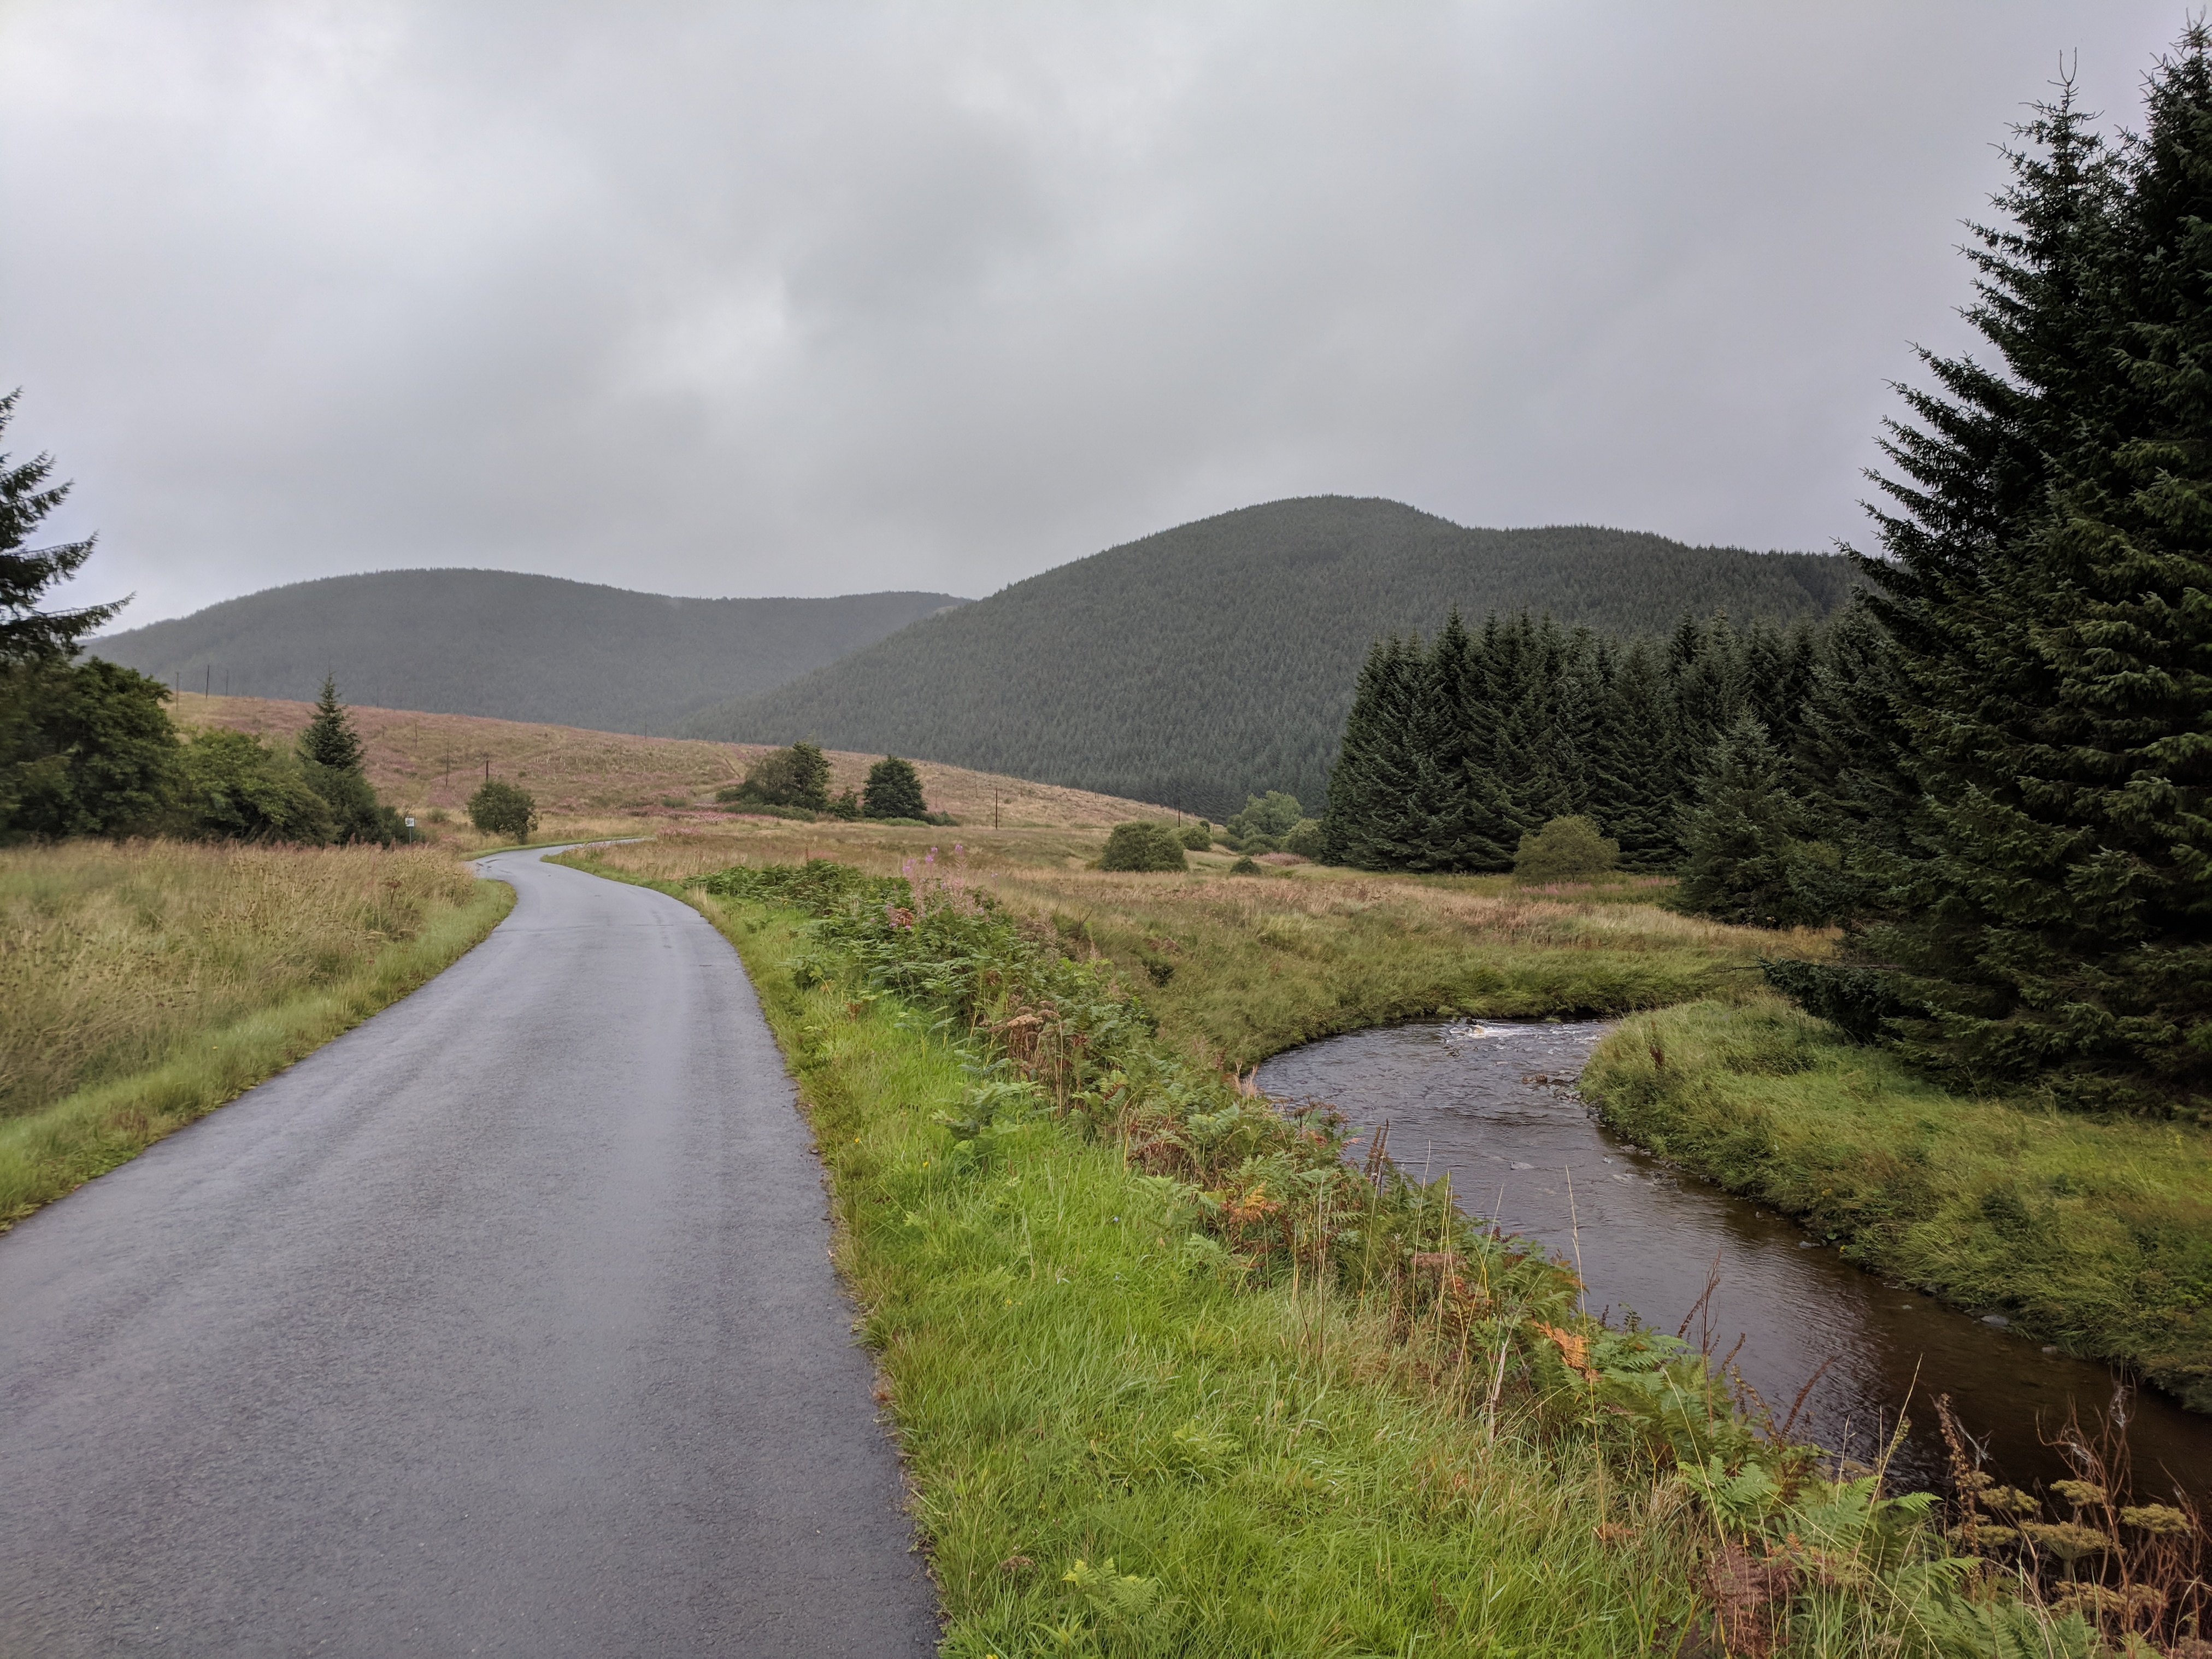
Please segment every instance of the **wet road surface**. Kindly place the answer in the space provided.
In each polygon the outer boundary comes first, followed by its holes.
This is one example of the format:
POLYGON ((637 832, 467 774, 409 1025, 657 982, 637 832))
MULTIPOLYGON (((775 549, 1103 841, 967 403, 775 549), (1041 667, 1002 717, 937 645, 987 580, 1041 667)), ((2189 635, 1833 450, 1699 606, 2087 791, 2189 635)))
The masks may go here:
POLYGON ((698 915, 664 896, 540 863, 537 851, 486 860, 520 895, 512 916, 441 977, 258 1088, 0 1237, 0 1655, 921 1655, 933 1650, 935 1601, 902 1512, 898 1471, 829 1260, 826 1196, 787 1079, 733 951, 698 915))

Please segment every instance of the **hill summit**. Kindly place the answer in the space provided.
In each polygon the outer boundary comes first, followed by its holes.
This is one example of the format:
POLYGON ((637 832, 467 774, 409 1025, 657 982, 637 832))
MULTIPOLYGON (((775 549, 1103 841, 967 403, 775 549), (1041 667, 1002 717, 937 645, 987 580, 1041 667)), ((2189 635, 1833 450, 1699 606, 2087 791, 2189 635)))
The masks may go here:
POLYGON ((1662 634, 1686 612, 1777 623, 1831 614, 1849 594, 1853 568, 1844 556, 1691 546, 1652 534, 1587 526, 1475 530, 1388 500, 1324 496, 1276 501, 1194 521, 1055 568, 957 611, 927 618, 785 685, 693 715, 684 729, 701 737, 778 743, 806 737, 829 746, 911 755, 1227 816, 1251 793, 1281 787, 1318 807, 1363 658, 1379 635, 1436 629, 1454 604, 1474 622, 1492 611, 1547 611, 1563 623, 1630 634, 1662 634))
POLYGON ((313 698, 327 672, 351 702, 624 732, 668 732, 684 714, 770 688, 964 599, 940 593, 886 592, 823 599, 696 599, 652 594, 540 575, 448 568, 388 571, 312 580, 263 591, 177 618, 91 640, 93 653, 188 690, 294 700, 313 698))

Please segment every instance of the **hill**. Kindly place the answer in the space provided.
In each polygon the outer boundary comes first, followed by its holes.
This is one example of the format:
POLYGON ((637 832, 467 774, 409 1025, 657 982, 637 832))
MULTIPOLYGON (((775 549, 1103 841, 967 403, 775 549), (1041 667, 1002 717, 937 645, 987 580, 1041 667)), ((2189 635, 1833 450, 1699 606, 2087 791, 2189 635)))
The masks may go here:
MULTIPOLYGON (((517 781, 533 793, 544 812, 570 819, 632 813, 695 821, 720 816, 708 805, 715 788, 737 781, 763 746, 644 736, 464 715, 356 706, 350 711, 364 744, 364 769, 381 797, 410 814, 441 808, 455 815, 487 775, 517 781)), ((989 827, 995 817, 1006 828, 1096 829, 1138 817, 1171 817, 1173 809, 933 763, 919 762, 925 796, 933 810, 951 813, 963 826, 989 827)), ((291 744, 313 712, 309 702, 185 694, 176 699, 175 719, 187 729, 216 725, 252 732, 281 745, 291 744)), ((859 789, 879 753, 830 752, 833 790, 859 789)))
POLYGON ((1270 503, 1185 525, 1047 572, 953 612, 931 617, 775 690, 695 715, 683 728, 701 736, 787 742, 801 737, 842 747, 918 756, 1174 805, 1222 818, 1253 792, 1281 787, 1318 805, 1364 653, 1380 635, 1434 629, 1454 603, 1476 621, 1489 611, 1547 611, 1564 623, 1627 633, 1662 633, 1686 611, 1777 623, 1827 615, 1845 599, 1852 568, 1843 556, 1692 547, 1652 534, 1582 526, 1505 531, 1468 529, 1390 501, 1321 496, 1270 503))
POLYGON ((92 653, 183 688, 280 698, 313 698, 328 672, 350 702, 623 732, 670 731, 684 714, 773 687, 962 600, 942 593, 889 592, 826 599, 680 599, 542 576, 483 570, 422 569, 337 577, 277 587, 211 606, 188 617, 101 636, 88 644, 92 653))

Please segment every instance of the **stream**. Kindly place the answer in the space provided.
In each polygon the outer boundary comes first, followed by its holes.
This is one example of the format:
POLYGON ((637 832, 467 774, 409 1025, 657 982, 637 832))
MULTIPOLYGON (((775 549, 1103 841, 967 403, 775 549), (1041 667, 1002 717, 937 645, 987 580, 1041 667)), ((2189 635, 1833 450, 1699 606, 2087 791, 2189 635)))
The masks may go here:
POLYGON ((1607 1132, 1572 1085, 1607 1024, 1455 1021, 1361 1031, 1287 1052, 1261 1066, 1257 1085, 1277 1100, 1328 1102, 1343 1114, 1356 1136, 1355 1159, 1386 1120, 1389 1153, 1410 1176, 1450 1174, 1462 1206, 1581 1266, 1589 1307, 1671 1331, 1688 1316, 1687 1335, 1717 1358, 1736 1346, 1735 1364, 1779 1420, 1814 1374, 1792 1436, 1871 1463, 1910 1396, 1909 1432, 1891 1463, 1891 1486, 1945 1491, 1946 1460, 1929 1400, 1948 1393, 1964 1429, 1986 1450, 1986 1468, 2012 1484, 2046 1483, 2070 1473, 2049 1445, 2074 1408, 2092 1433, 2115 1407, 2124 1415, 2139 1500, 2168 1496, 2178 1483, 2200 1506, 2212 1508, 2212 1420, 2149 1389, 2127 1386, 2107 1367, 2069 1358, 1859 1269, 1784 1218, 1679 1170, 1607 1132))

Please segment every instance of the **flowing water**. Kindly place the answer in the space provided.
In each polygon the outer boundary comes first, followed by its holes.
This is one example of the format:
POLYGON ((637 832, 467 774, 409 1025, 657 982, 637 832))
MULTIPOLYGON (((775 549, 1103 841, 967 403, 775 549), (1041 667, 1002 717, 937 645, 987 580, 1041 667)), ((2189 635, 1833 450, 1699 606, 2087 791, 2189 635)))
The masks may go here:
MULTIPOLYGON (((1856 1268, 1785 1218, 1681 1172, 1606 1131, 1572 1086, 1605 1024, 1417 1024, 1332 1038, 1276 1057, 1260 1068, 1258 1085, 1276 1099, 1326 1101, 1342 1112, 1358 1135, 1353 1158, 1387 1120, 1389 1154, 1412 1176, 1450 1174, 1462 1206, 1580 1264, 1591 1311, 1633 1312, 1646 1323, 1705 1340, 1717 1358, 1734 1348, 1741 1373, 1780 1419, 1814 1374, 1795 1425, 1796 1436, 1870 1462, 1910 1399, 1910 1431, 1891 1465, 1895 1483, 1940 1490, 1945 1465, 1929 1399, 1948 1393, 1965 1429, 1987 1447, 1990 1470, 2016 1485, 2063 1477, 2069 1471, 2048 1445, 2074 1407, 2093 1432, 2114 1405, 2118 1380, 2107 1368, 2069 1358, 1856 1268)), ((2212 1509, 2212 1420, 2147 1389, 2119 1395, 2141 1496, 2164 1495, 2177 1484, 2212 1509)))

